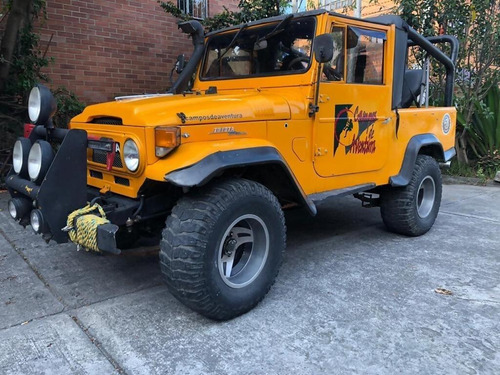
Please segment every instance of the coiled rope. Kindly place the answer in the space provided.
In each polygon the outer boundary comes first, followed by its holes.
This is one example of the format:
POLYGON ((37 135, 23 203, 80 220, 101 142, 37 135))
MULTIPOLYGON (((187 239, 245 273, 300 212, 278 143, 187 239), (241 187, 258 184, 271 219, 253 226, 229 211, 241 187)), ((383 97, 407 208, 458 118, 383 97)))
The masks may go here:
POLYGON ((88 204, 88 205, 69 214, 67 220, 67 226, 62 229, 68 231, 69 239, 76 244, 84 247, 88 251, 100 252, 100 251, 97 245, 97 227, 100 225, 110 223, 107 219, 103 208, 99 204, 95 203, 92 205, 88 204))

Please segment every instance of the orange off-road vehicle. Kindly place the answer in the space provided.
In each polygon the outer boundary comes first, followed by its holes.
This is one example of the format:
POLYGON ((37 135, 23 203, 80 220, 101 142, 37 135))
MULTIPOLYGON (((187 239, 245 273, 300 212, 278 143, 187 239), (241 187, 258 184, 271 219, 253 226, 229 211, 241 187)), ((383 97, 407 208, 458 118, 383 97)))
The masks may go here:
POLYGON ((34 231, 59 243, 70 240, 87 249, 117 254, 144 241, 160 244, 160 265, 170 292, 182 302, 207 317, 223 320, 245 313, 262 300, 274 282, 284 255, 286 235, 283 208, 302 207, 307 215, 316 215, 316 201, 329 197, 353 194, 367 206, 380 206, 382 218, 389 230, 413 237, 427 232, 435 221, 441 201, 442 183, 438 162, 448 162, 453 156, 456 112, 452 104, 454 65, 458 50, 457 40, 452 36, 422 37, 397 16, 384 16, 362 20, 320 10, 262 20, 206 34, 197 21, 183 22, 179 27, 193 38, 194 50, 186 66, 178 59, 179 77, 167 93, 116 98, 114 102, 89 106, 71 121, 67 129, 54 128, 51 120, 56 108, 49 90, 40 84, 30 94, 28 110, 35 127, 28 138, 19 138, 13 149, 13 168, 6 182, 10 191, 9 212, 22 225, 30 224, 34 231), (429 107, 429 59, 440 63, 446 73, 443 107, 429 107), (417 48, 425 62, 419 66, 408 51, 417 48))

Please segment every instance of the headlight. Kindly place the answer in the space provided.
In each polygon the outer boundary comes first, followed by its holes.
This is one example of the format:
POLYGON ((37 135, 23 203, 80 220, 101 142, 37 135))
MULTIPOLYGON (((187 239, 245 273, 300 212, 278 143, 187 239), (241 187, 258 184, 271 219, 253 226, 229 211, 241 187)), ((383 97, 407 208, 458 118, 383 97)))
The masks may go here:
POLYGON ((37 125, 51 125, 50 120, 55 113, 57 109, 57 103, 54 97, 48 88, 38 83, 31 91, 29 96, 28 105, 28 111, 29 117, 32 122, 37 125))
POLYGON ((45 176, 52 162, 54 155, 51 145, 47 142, 42 140, 37 140, 33 145, 29 153, 28 160, 28 173, 31 180, 37 183, 41 182, 45 176))
POLYGON ((18 138, 14 145, 13 152, 13 168, 16 174, 21 174, 25 175, 27 171, 28 163, 28 156, 30 151, 31 145, 31 141, 26 138, 18 138))
POLYGON ((126 166, 131 172, 135 172, 138 169, 139 165, 139 150, 137 145, 133 140, 129 139, 124 143, 123 152, 123 156, 126 166))
POLYGON ((39 118, 39 117, 41 110, 41 96, 40 91, 38 87, 34 87, 31 91, 29 96, 28 105, 28 112, 30 120, 34 123, 36 123, 39 118))

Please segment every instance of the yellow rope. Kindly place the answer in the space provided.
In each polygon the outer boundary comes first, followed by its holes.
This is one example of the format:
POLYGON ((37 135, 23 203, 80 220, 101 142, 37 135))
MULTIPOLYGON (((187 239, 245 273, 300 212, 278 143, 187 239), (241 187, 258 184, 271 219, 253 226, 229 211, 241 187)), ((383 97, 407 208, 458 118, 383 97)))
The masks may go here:
POLYGON ((99 204, 95 203, 91 207, 90 203, 85 207, 74 211, 68 215, 67 223, 68 233, 71 241, 84 247, 88 251, 90 250, 100 252, 100 251, 97 245, 97 227, 100 225, 109 223, 103 209, 99 204), (92 213, 97 211, 98 215, 92 213))

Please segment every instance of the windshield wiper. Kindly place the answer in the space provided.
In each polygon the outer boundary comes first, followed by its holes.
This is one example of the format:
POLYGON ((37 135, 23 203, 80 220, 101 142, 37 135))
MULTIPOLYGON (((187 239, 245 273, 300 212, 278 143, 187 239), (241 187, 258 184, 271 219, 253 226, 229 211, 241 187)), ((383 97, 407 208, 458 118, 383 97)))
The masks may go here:
POLYGON ((248 24, 244 23, 246 24, 241 25, 239 29, 229 44, 224 52, 217 60, 220 61, 225 55, 229 50, 231 48, 236 44, 237 40, 237 39, 240 35, 248 26, 248 24))
POLYGON ((289 23, 292 18, 293 18, 293 14, 288 14, 284 19, 280 21, 272 31, 262 37, 258 39, 256 43, 258 43, 264 40, 266 40, 284 31, 286 27, 289 23))

